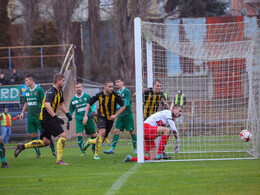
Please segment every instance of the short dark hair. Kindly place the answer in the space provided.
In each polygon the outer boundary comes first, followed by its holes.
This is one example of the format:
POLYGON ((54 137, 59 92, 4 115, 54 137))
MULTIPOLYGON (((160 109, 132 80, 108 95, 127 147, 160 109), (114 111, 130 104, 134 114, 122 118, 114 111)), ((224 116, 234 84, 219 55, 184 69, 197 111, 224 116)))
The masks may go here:
POLYGON ((74 86, 79 85, 77 84, 82 84, 79 82, 75 82, 74 86))
POLYGON ((34 75, 32 74, 28 74, 24 77, 32 80, 34 80, 34 75))
POLYGON ((123 78, 122 77, 118 77, 114 80, 116 81, 119 80, 123 82, 124 82, 123 78))
POLYGON ((108 80, 106 81, 105 81, 104 85, 107 85, 109 83, 113 83, 113 81, 109 80, 111 81, 108 80))
POLYGON ((66 77, 62 74, 60 73, 58 73, 54 75, 53 78, 53 82, 54 84, 58 82, 57 81, 61 80, 66 77))
POLYGON ((183 107, 177 104, 173 104, 175 105, 172 107, 176 108, 181 107, 183 110, 183 107))

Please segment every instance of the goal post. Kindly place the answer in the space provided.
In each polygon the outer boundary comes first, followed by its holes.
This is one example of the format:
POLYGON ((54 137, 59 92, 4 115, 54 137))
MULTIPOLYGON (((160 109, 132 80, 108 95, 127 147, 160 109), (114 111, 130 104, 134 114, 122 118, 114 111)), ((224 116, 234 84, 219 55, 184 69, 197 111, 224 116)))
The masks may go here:
MULTIPOLYGON (((174 153, 175 141, 171 135, 168 141, 165 151, 168 155, 172 156, 171 160, 176 161, 242 159, 249 159, 258 158, 260 151, 259 141, 260 123, 260 101, 259 97, 260 91, 260 83, 253 69, 254 63, 254 56, 259 51, 255 44, 259 41, 259 36, 247 36, 247 34, 253 34, 258 32, 258 26, 253 24, 257 23, 255 19, 238 22, 209 24, 201 23, 189 23, 188 19, 180 19, 163 23, 156 23, 143 21, 139 18, 135 18, 135 56, 136 86, 136 119, 137 135, 138 163, 144 163, 143 128, 143 89, 152 87, 153 81, 159 79, 162 83, 163 91, 167 93, 169 106, 173 103, 178 90, 182 90, 187 100, 183 116, 176 120, 175 123, 180 135, 182 148, 178 153, 174 153), (249 142, 245 143, 240 140, 239 133, 244 129, 251 130, 253 137, 249 142)), ((163 109, 161 105, 158 111, 163 109)))

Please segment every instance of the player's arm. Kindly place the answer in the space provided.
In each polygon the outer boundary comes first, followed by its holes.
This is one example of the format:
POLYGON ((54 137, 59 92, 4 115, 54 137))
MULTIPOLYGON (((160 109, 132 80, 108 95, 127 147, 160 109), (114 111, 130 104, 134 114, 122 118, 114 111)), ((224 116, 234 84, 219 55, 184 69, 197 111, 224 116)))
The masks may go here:
POLYGON ((87 106, 86 107, 85 114, 83 120, 83 125, 86 125, 88 118, 88 113, 90 109, 90 108, 98 99, 98 95, 97 94, 91 98, 88 102, 87 106))
POLYGON ((172 131, 174 138, 175 136, 176 142, 178 142, 179 144, 180 140, 179 133, 177 129, 173 120, 171 119, 167 119, 168 121, 169 126, 170 124, 171 133, 172 131))
POLYGON ((25 102, 21 113, 19 117, 20 121, 21 120, 24 118, 24 114, 28 107, 28 103, 26 102, 25 102))
POLYGON ((162 92, 162 96, 161 101, 164 107, 164 109, 169 109, 169 106, 164 95, 163 94, 162 92))
POLYGON ((119 106, 121 106, 119 110, 117 110, 117 112, 113 115, 110 116, 110 120, 114 120, 124 111, 126 107, 121 97, 116 93, 115 96, 116 94, 116 102, 118 102, 119 106))

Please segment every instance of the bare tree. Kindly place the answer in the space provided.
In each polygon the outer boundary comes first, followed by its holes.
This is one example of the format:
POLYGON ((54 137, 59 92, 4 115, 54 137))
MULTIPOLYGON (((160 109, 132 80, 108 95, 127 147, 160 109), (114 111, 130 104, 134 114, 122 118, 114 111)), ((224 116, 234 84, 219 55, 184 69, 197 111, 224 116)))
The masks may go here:
POLYGON ((115 70, 112 75, 124 77, 126 83, 133 84, 134 80, 133 81, 134 75, 134 17, 140 17, 144 20, 151 17, 153 13, 148 11, 151 6, 151 0, 114 0, 114 11, 111 19, 112 19, 114 26, 114 31, 116 39, 116 48, 114 52, 114 55, 117 59, 116 67, 112 69, 115 70))
POLYGON ((100 5, 100 1, 98 0, 90 0, 88 1, 89 7, 89 16, 88 21, 89 25, 90 37, 90 56, 89 54, 90 60, 90 65, 91 75, 89 75, 91 80, 95 80, 98 76, 99 72, 102 68, 100 67, 101 65, 99 58, 100 50, 100 8, 99 10, 100 5))

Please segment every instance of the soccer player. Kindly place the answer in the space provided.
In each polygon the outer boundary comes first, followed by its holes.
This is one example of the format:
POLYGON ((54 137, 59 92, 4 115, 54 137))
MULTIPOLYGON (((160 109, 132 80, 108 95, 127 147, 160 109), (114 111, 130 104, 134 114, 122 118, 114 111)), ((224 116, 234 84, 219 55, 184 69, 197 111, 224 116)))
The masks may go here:
POLYGON ((5 149, 3 141, 1 135, 0 138, 0 156, 2 164, 2 166, 0 167, 5 168, 10 168, 10 167, 7 163, 5 159, 5 149))
MULTIPOLYGON (((69 109, 69 113, 71 116, 75 110, 76 128, 77 141, 82 154, 80 155, 84 156, 86 155, 84 149, 84 145, 82 135, 83 137, 83 131, 84 129, 86 134, 91 136, 92 139, 94 139, 96 135, 94 122, 90 115, 91 112, 94 113, 96 108, 95 104, 92 105, 91 110, 88 114, 88 120, 86 124, 87 125, 83 125, 83 119, 84 117, 87 104, 91 97, 90 95, 83 92, 82 91, 82 87, 81 83, 75 83, 75 89, 76 93, 74 97, 71 99, 69 109)), ((92 144, 92 150, 95 151, 95 144, 92 144)), ((69 131, 69 121, 67 121, 67 128, 69 131)))
POLYGON ((144 103, 143 101, 144 108, 144 112, 143 114, 144 120, 146 119, 153 114, 156 113, 159 107, 160 101, 164 108, 165 110, 168 106, 166 99, 164 96, 163 92, 161 91, 162 85, 161 81, 157 79, 153 83, 153 87, 146 90, 145 91, 143 95, 144 95, 144 103))
MULTIPOLYGON (((106 154, 113 154, 119 138, 119 132, 122 131, 123 133, 124 129, 129 132, 132 138, 133 147, 134 149, 134 153, 136 153, 136 135, 134 132, 134 122, 132 110, 131 105, 131 91, 128 89, 124 87, 124 82, 122 78, 117 78, 115 82, 116 82, 117 92, 121 97, 123 100, 126 107, 126 109, 120 114, 116 120, 113 139, 111 149, 110 149, 106 151, 102 151, 106 154)), ((120 107, 118 104, 117 106, 118 110, 120 107)))
MULTIPOLYGON (((36 85, 34 80, 34 76, 31 74, 29 74, 25 76, 25 83, 26 87, 28 87, 25 92, 24 100, 25 102, 21 113, 19 117, 21 121, 24 117, 24 114, 27 109, 28 113, 27 120, 28 128, 28 132, 29 132, 32 139, 33 140, 37 140, 38 138, 38 129, 41 133, 41 125, 39 119, 40 111, 41 113, 42 102, 44 98, 44 91, 41 87, 36 85)), ((52 151, 53 156, 56 156, 56 154, 53 142, 51 138, 50 142, 50 146, 52 151)), ((36 158, 41 158, 40 148, 34 148, 36 152, 36 158)))
POLYGON ((63 165, 68 165, 68 163, 63 162, 62 159, 63 154, 66 140, 66 134, 61 126, 64 124, 64 121, 56 115, 59 107, 62 112, 66 114, 66 116, 69 120, 73 120, 71 116, 67 111, 64 104, 64 100, 62 88, 65 83, 65 76, 59 73, 54 75, 53 80, 53 85, 45 94, 43 102, 39 119, 42 127, 41 138, 40 140, 34 140, 28 143, 24 144, 18 144, 16 149, 14 153, 15 159, 24 149, 42 147, 46 146, 50 144, 51 136, 59 137, 57 144, 57 157, 56 164, 63 165))
POLYGON ((98 93, 91 98, 88 103, 86 108, 85 115, 83 121, 83 125, 87 125, 86 124, 88 120, 88 114, 91 106, 97 101, 99 101, 99 107, 97 117, 97 122, 99 130, 99 132, 96 139, 88 139, 85 145, 84 144, 84 149, 86 149, 89 145, 90 144, 96 144, 94 159, 96 160, 100 159, 99 155, 99 151, 102 143, 104 140, 108 135, 113 125, 114 120, 124 111, 126 107, 121 97, 113 89, 114 86, 112 81, 106 81, 104 85, 104 90, 98 93), (120 108, 117 112, 116 110, 116 105, 119 104, 120 108))
MULTIPOLYGON (((174 120, 175 119, 181 116, 182 112, 182 107, 177 105, 169 110, 164 110, 156 113, 152 115, 145 120, 143 125, 144 131, 144 136, 145 152, 148 152, 148 156, 144 156, 144 160, 156 160, 165 159, 164 155, 164 150, 168 140, 170 133, 172 132, 175 137, 177 142, 175 147, 174 150, 176 153, 179 151, 181 146, 180 141, 178 130, 177 130, 175 125, 174 120), (157 151, 154 139, 160 136, 161 136, 158 152, 157 151)), ((137 161, 137 157, 133 157, 129 155, 124 159, 123 163, 124 162, 137 161)))

